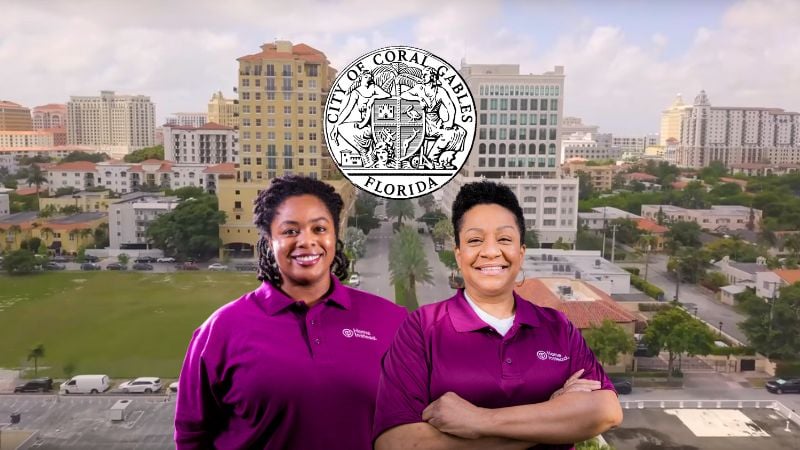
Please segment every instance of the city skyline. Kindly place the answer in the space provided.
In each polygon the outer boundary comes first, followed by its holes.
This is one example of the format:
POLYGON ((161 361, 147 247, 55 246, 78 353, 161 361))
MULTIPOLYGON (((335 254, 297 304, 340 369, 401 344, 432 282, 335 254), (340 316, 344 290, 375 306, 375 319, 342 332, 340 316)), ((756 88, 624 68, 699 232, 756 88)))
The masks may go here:
POLYGON ((169 115, 183 111, 204 112, 213 92, 221 91, 229 98, 237 81, 237 58, 276 38, 309 45, 325 53, 337 70, 371 49, 387 45, 405 44, 426 48, 460 67, 461 58, 472 64, 519 64, 522 73, 540 73, 559 64, 566 68, 564 115, 582 117, 585 123, 599 125, 602 131, 623 135, 657 133, 661 111, 669 106, 677 92, 691 99, 703 88, 722 106, 773 106, 790 111, 800 109, 800 91, 791 89, 800 79, 800 48, 793 44, 800 27, 800 4, 789 0, 688 2, 579 1, 547 2, 496 1, 432 3, 413 0, 376 6, 361 0, 332 3, 300 0, 287 9, 252 0, 220 5, 215 2, 170 3, 167 7, 152 0, 123 5, 90 0, 74 2, 25 2, 13 0, 4 2, 4 33, 0 40, 0 63, 4 68, 4 83, 0 89, 0 97, 30 108, 49 103, 66 103, 70 96, 94 95, 101 90, 113 90, 121 94, 150 96, 156 106, 157 126, 169 115))

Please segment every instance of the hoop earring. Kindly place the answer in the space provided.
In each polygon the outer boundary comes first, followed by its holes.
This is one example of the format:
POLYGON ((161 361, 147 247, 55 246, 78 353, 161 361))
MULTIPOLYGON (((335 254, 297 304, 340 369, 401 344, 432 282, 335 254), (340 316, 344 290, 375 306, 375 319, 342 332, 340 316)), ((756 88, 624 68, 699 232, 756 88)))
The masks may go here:
POLYGON ((524 268, 522 270, 522 276, 523 274, 522 280, 518 283, 516 285, 517 287, 521 287, 523 285, 526 280, 526 276, 524 268))

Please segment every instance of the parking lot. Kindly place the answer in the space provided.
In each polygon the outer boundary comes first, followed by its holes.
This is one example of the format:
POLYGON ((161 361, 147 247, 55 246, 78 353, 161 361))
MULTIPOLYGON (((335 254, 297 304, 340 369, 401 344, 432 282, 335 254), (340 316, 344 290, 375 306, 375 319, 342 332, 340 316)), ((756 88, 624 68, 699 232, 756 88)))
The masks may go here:
POLYGON ((3 440, 14 438, 25 441, 19 449, 166 449, 173 448, 174 395, 154 395, 150 396, 134 395, 65 396, 28 394, 30 395, 0 395, 0 423, 8 422, 10 413, 20 413, 20 423, 2 427, 3 440), (131 399, 125 421, 112 422, 109 417, 109 410, 119 399, 131 399), (27 437, 23 431, 30 433, 27 437))

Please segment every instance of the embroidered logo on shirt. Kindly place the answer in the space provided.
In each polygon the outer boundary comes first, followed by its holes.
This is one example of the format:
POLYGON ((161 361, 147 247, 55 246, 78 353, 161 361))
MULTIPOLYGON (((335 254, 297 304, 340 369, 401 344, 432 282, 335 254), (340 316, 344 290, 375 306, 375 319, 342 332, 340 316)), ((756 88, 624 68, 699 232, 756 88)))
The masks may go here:
POLYGON ((548 351, 538 351, 536 355, 541 360, 548 360, 560 362, 564 362, 570 359, 570 357, 561 354, 548 351))
POLYGON ((347 338, 357 338, 375 341, 378 339, 369 331, 358 329, 357 328, 351 329, 346 328, 342 330, 342 334, 347 338))

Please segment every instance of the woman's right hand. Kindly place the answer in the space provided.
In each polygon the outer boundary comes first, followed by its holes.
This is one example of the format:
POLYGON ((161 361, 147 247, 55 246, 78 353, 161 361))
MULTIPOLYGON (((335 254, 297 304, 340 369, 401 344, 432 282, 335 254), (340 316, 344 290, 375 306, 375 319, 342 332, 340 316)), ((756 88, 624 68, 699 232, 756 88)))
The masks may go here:
POLYGON ((589 392, 600 389, 601 385, 600 381, 583 379, 580 378, 584 371, 584 369, 580 369, 571 376, 560 389, 556 391, 551 395, 550 400, 567 393, 576 392, 589 392))

